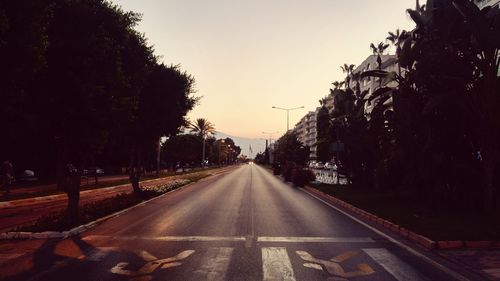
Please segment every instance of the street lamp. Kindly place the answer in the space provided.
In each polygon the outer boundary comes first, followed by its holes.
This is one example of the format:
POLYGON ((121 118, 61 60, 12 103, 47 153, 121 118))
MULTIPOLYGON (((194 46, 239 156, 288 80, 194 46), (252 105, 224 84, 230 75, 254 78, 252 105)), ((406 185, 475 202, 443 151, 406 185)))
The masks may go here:
POLYGON ((295 110, 298 109, 304 108, 304 106, 293 108, 283 108, 272 106, 272 108, 286 111, 287 113, 287 133, 289 130, 289 111, 295 110))
POLYGON ((222 144, 226 142, 224 141, 226 140, 222 139, 220 140, 219 141, 219 167, 221 164, 221 158, 222 144))

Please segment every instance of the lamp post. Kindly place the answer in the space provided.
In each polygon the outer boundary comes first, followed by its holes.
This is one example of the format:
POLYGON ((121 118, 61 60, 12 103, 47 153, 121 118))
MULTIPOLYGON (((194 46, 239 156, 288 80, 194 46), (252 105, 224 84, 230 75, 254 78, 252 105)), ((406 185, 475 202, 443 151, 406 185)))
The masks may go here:
POLYGON ((221 139, 219 142, 219 167, 221 164, 221 156, 222 148, 222 144, 225 143, 224 139, 221 139))
POLYGON ((289 111, 295 110, 298 109, 304 108, 304 106, 302 106, 294 108, 283 108, 272 106, 272 108, 286 111, 287 113, 287 133, 289 130, 289 111))

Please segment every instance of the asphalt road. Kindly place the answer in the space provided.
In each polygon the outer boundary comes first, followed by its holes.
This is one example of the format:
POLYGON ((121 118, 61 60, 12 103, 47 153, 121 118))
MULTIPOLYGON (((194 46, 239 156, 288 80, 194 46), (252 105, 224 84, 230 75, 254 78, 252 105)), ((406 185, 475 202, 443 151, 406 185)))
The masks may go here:
MULTIPOLYGON (((261 280, 402 280, 455 280, 465 273, 430 253, 415 250, 388 236, 356 221, 327 203, 321 201, 302 190, 287 185, 264 169, 256 165, 245 165, 231 172, 211 177, 161 197, 120 216, 109 220, 78 237, 64 240, 47 240, 31 260, 32 270, 16 278, 24 280, 261 280)), ((481 280, 476 276, 466 276, 471 280, 481 280)))

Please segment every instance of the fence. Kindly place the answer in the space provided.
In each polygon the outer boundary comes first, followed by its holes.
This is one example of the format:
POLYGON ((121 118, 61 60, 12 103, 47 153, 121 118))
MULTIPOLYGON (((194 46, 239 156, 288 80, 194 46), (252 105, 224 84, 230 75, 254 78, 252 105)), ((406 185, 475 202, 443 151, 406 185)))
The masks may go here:
POLYGON ((339 183, 339 184, 343 185, 347 184, 347 182, 346 178, 342 175, 339 176, 336 170, 330 169, 309 169, 314 173, 315 177, 315 181, 326 184, 331 184, 331 185, 339 183), (339 178, 337 182, 337 177, 339 177, 339 178))

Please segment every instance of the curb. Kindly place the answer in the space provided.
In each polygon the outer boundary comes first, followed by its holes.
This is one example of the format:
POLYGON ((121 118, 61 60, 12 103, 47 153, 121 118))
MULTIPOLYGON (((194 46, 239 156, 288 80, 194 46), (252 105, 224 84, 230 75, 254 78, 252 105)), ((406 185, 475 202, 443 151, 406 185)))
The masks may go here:
POLYGON ((158 199, 171 193, 180 190, 189 186, 193 184, 201 182, 205 179, 218 175, 227 171, 221 171, 221 172, 212 174, 207 177, 194 182, 187 183, 185 184, 158 196, 145 201, 101 218, 95 220, 86 224, 75 227, 67 231, 57 232, 59 231, 34 232, 10 232, 0 233, 0 240, 17 240, 40 239, 65 239, 69 237, 77 235, 87 230, 92 228, 98 224, 109 219, 116 217, 130 211, 135 208, 142 206, 154 200, 158 199))
POLYGON ((435 241, 427 237, 411 231, 388 220, 379 217, 371 213, 356 207, 331 195, 322 192, 310 186, 306 186, 305 189, 310 192, 322 197, 350 211, 359 218, 372 222, 401 237, 411 241, 423 247, 428 250, 444 250, 469 249, 496 249, 500 248, 500 241, 442 241, 435 241))

